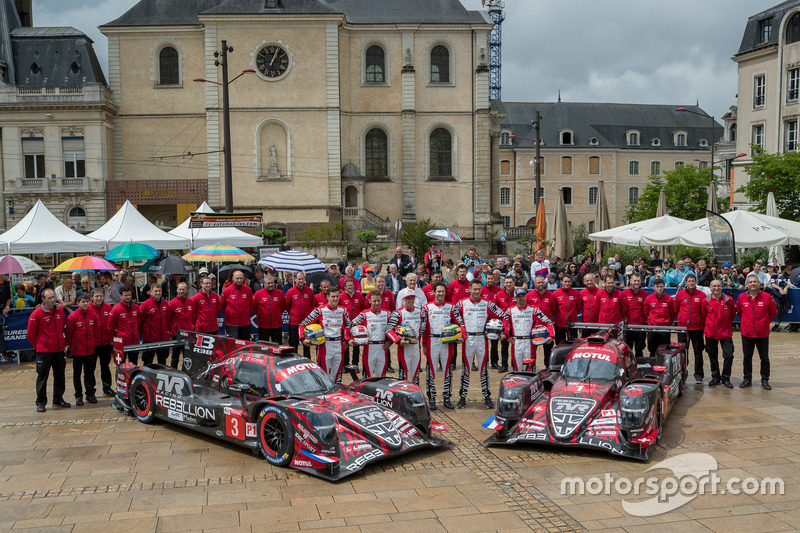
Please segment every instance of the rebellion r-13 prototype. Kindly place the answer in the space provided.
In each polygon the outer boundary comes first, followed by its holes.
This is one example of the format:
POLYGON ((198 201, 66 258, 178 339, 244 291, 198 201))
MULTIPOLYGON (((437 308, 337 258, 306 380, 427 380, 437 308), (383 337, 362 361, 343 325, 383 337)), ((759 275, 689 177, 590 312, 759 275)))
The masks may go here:
MULTIPOLYGON (((178 340, 185 347, 182 371, 158 364, 139 366, 124 361, 124 351, 140 351, 150 345, 122 346, 121 339, 115 339, 115 361, 118 365, 116 406, 145 424, 160 419, 259 451, 274 465, 289 466, 329 480, 338 480, 361 469, 368 463, 424 447, 450 445, 445 441, 432 437, 430 412, 420 388, 410 382, 378 378, 357 380, 348 386, 336 385, 317 364, 292 352, 292 348, 191 332, 180 332, 178 340)), ((163 347, 169 343, 152 343, 163 347)))
POLYGON ((655 357, 636 358, 621 339, 624 324, 620 323, 602 330, 588 338, 562 343, 552 350, 550 367, 537 373, 517 372, 506 374, 501 383, 495 415, 483 425, 496 431, 484 444, 490 445, 523 442, 601 449, 616 455, 642 460, 649 459, 652 449, 661 436, 663 425, 675 402, 684 392, 687 374, 687 354, 683 344, 673 343, 660 346, 655 357))

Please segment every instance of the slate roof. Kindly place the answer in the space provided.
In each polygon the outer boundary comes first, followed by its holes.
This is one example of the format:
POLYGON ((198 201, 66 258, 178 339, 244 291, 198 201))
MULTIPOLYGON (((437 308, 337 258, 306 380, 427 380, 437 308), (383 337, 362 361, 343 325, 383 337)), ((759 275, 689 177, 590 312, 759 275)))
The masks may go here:
POLYGON ((483 11, 469 11, 457 0, 278 0, 279 8, 266 9, 264 0, 142 0, 123 15, 100 27, 195 25, 200 24, 198 14, 215 15, 268 15, 272 14, 321 15, 341 14, 351 24, 401 24, 405 23, 428 24, 490 24, 488 17, 483 11))
POLYGON ((748 18, 739 50, 734 56, 738 56, 756 50, 777 46, 779 30, 783 19, 788 11, 796 6, 800 5, 800 0, 788 0, 752 16, 748 18), (772 17, 772 28, 770 37, 766 42, 762 42, 758 31, 759 21, 764 20, 772 17))
POLYGON ((6 73, 2 80, 4 83, 12 83, 15 78, 15 72, 13 58, 13 48, 11 42, 11 31, 20 26, 21 22, 13 0, 0 0, 0 60, 7 64, 6 73))
MULTIPOLYGON (((560 147, 560 132, 565 129, 573 132, 573 148, 590 147, 599 149, 618 148, 637 150, 697 150, 701 139, 711 140, 711 130, 710 119, 690 113, 675 111, 679 107, 702 113, 706 112, 699 107, 695 106, 606 103, 553 102, 539 103, 504 102, 495 100, 491 103, 493 109, 506 115, 501 124, 501 129, 510 130, 512 134, 533 139, 535 135, 532 124, 537 110, 541 113, 541 136, 544 148, 560 147), (687 134, 687 147, 675 147, 673 143, 673 133, 680 130, 687 134), (628 146, 626 134, 629 130, 640 131, 640 146, 628 146), (660 146, 650 146, 653 138, 660 139, 660 146), (597 138, 598 145, 589 144, 592 138, 597 138)), ((513 146, 520 148, 533 148, 534 142, 523 139, 513 139, 513 146)), ((714 135, 718 139, 725 133, 722 125, 716 122, 714 135)))

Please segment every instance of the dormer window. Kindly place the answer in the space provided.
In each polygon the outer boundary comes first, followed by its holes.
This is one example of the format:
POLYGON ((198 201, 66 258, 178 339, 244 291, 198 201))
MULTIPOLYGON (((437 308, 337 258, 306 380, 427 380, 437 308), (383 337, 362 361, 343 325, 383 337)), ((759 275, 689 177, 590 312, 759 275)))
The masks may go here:
POLYGON ((503 146, 507 146, 512 144, 512 140, 510 137, 510 133, 508 132, 501 132, 500 137, 500 145, 503 146))
POLYGON ((772 26, 772 18, 770 17, 758 21, 758 35, 761 43, 768 42, 771 36, 772 26))
POLYGON ((572 145, 573 143, 573 132, 568 130, 565 130, 561 132, 560 137, 560 144, 563 145, 572 145))
POLYGON ((652 146, 656 147, 661 145, 661 142, 659 138, 653 138, 651 141, 651 146, 652 146))
POLYGON ((708 141, 705 139, 701 139, 699 143, 699 146, 702 147, 707 147, 708 145, 708 141))
POLYGON ((640 142, 640 131, 632 130, 627 132, 626 137, 627 135, 627 142, 628 146, 639 146, 640 142))
POLYGON ((677 147, 687 147, 687 136, 686 132, 674 132, 674 145, 677 147))
POLYGON ((597 138, 596 137, 592 137, 589 142, 590 145, 594 146, 599 145, 599 142, 597 138))

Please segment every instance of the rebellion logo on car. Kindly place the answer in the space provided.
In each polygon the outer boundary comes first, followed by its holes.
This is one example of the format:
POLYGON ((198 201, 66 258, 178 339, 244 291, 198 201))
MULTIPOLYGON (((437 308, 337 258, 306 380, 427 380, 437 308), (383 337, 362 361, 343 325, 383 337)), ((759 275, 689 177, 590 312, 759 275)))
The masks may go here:
POLYGON ((369 461, 375 459, 384 455, 382 451, 377 449, 373 449, 353 459, 351 463, 346 466, 346 470, 353 471, 359 469, 369 461))
POLYGON ((402 440, 391 421, 386 416, 382 410, 373 406, 365 406, 343 412, 346 417, 382 440, 392 447, 400 447, 402 440))
POLYGON ((207 420, 215 421, 215 415, 214 411, 205 407, 186 403, 177 399, 168 397, 156 393, 155 398, 155 404, 165 410, 178 412, 189 416, 207 420))
POLYGON ((550 406, 550 414, 554 432, 557 438, 566 438, 573 434, 582 422, 589 416, 596 404, 595 400, 587 398, 565 397, 556 397, 551 399, 550 406))

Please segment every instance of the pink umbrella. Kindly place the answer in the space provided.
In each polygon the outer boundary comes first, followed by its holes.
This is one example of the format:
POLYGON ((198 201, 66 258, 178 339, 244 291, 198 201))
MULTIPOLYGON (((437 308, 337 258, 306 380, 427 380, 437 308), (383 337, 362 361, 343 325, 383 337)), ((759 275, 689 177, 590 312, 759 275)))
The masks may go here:
POLYGON ((0 259, 0 274, 21 274, 25 272, 24 268, 17 259, 10 255, 6 255, 0 259))

